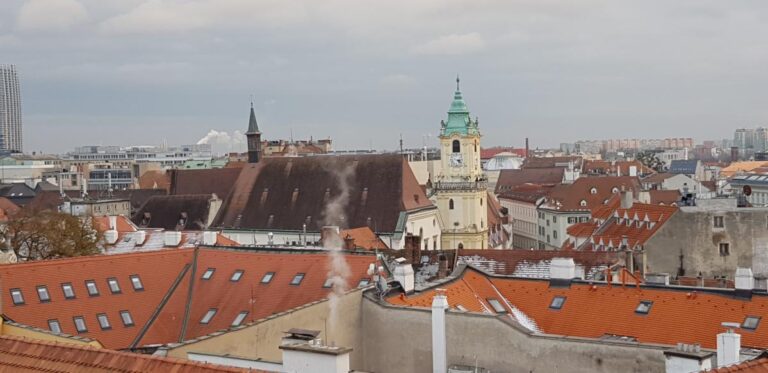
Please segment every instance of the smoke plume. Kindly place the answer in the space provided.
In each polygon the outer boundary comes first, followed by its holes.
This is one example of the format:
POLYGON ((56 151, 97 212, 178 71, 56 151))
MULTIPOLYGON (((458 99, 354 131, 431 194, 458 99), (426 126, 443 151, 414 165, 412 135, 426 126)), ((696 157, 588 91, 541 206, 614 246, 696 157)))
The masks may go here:
POLYGON ((210 144, 214 153, 243 152, 246 147, 246 138, 244 134, 237 130, 230 134, 225 131, 219 131, 211 129, 206 135, 197 142, 198 145, 203 144, 210 144))

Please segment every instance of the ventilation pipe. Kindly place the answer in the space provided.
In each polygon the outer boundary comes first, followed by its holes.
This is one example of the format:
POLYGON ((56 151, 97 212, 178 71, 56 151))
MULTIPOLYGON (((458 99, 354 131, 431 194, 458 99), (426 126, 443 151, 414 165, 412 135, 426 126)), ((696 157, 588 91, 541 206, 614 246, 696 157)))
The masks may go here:
POLYGON ((433 373, 443 373, 447 372, 447 358, 446 335, 445 310, 448 308, 447 296, 445 294, 445 289, 437 289, 432 304, 432 343, 433 373))
POLYGON ((404 258, 398 258, 396 260, 398 264, 394 270, 393 276, 395 281, 399 283, 406 294, 413 292, 415 287, 415 276, 414 271, 412 265, 408 263, 404 258))
POLYGON ((740 334, 733 332, 740 327, 740 323, 728 322, 723 322, 721 325, 727 329, 726 331, 717 335, 717 363, 718 367, 728 366, 738 363, 740 360, 741 338, 740 334))

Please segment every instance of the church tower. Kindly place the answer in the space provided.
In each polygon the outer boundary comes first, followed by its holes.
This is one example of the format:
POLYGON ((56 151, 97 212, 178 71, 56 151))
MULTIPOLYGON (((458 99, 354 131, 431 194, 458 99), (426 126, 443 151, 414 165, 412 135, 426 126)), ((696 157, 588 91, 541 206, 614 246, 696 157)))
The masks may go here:
POLYGON ((262 154, 261 133, 259 130, 254 111, 253 103, 251 103, 249 123, 248 129, 245 135, 247 139, 248 159, 248 163, 257 163, 261 160, 262 154))
POLYGON ((441 121, 440 141, 441 145, 441 168, 432 185, 435 201, 445 225, 442 234, 442 248, 488 249, 487 205, 487 183, 481 167, 480 156, 480 135, 477 119, 472 119, 459 87, 459 77, 456 81, 457 85, 449 111, 447 121, 441 121))

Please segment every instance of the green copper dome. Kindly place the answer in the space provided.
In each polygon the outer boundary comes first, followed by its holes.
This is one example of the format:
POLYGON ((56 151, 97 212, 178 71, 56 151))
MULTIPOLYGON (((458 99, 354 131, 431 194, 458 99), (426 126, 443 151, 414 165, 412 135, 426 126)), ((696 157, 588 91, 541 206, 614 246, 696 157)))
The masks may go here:
POLYGON ((454 94, 454 98, 449 109, 447 121, 442 121, 441 136, 448 136, 455 133, 462 135, 478 135, 479 133, 477 121, 472 121, 469 114, 470 114, 459 87, 459 79, 457 76, 457 88, 454 94))

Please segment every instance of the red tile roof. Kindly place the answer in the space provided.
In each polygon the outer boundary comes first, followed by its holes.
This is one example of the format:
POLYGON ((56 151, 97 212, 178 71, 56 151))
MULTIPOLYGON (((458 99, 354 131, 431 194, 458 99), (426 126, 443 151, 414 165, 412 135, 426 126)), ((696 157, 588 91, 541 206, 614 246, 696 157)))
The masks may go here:
POLYGON ((650 198, 650 203, 656 205, 671 205, 680 202, 681 196, 680 192, 677 190, 649 190, 650 198))
POLYGON ((526 184, 532 184, 538 186, 553 186, 559 184, 563 181, 565 167, 553 167, 551 168, 539 168, 512 170, 510 169, 501 170, 496 186, 495 193, 499 194, 516 189, 516 188, 526 184))
POLYGON ((656 172, 638 161, 616 161, 612 162, 601 160, 585 160, 582 169, 583 173, 610 175, 617 175, 619 171, 623 175, 628 175, 631 167, 635 167, 638 175, 644 175, 656 172))
POLYGON ((170 189, 170 177, 166 171, 154 170, 149 170, 140 176, 138 180, 140 189, 161 189, 166 191, 170 189))
MULTIPOLYGON (((768 309, 768 295, 755 293, 749 298, 735 297, 733 290, 708 290, 685 288, 638 286, 622 286, 574 281, 569 287, 553 287, 548 280, 524 279, 485 275, 473 269, 468 269, 454 282, 438 285, 447 290, 449 306, 454 307, 458 304, 476 311, 480 309, 478 302, 493 293, 500 294, 510 305, 515 307, 534 322, 539 330, 548 334, 599 339, 606 335, 630 336, 642 343, 653 343, 671 345, 678 343, 699 343, 705 348, 716 348, 716 334, 723 332, 721 321, 741 322, 748 316, 763 316, 768 309), (653 302, 648 314, 638 314, 634 311, 642 300, 653 302), (555 296, 562 296, 566 298, 562 308, 558 310, 549 309, 550 303, 555 296)), ((390 304, 420 307, 428 307, 436 290, 430 289, 407 297, 395 295, 386 299, 390 304)), ((754 331, 742 333, 742 345, 757 348, 768 348, 768 324, 761 322, 754 331)))
POLYGON ((741 363, 729 366, 718 368, 711 370, 705 371, 708 373, 768 373, 768 358, 764 357, 760 357, 753 360, 746 361, 741 363))
POLYGON ((525 157, 526 156, 524 148, 504 147, 495 147, 491 148, 481 148, 481 152, 480 155, 482 160, 491 159, 496 155, 500 153, 506 152, 510 153, 515 154, 521 157, 525 157))
POLYGON ((0 372, 86 372, 91 373, 106 372, 123 372, 127 373, 154 372, 195 373, 218 372, 259 372, 252 370, 211 364, 186 360, 116 351, 85 346, 36 340, 21 337, 2 335, 0 339, 0 372))
POLYGON ((597 177, 581 177, 571 184, 562 184, 553 188, 550 194, 548 202, 545 204, 547 208, 555 210, 570 211, 588 211, 603 204, 622 189, 627 190, 640 191, 640 186, 639 179, 635 177, 624 176, 620 177, 608 176, 601 176, 597 177), (587 206, 582 206, 581 201, 585 201, 587 206))
MULTIPOLYGON (((0 281, 3 285, 2 301, 4 314, 11 320, 48 330, 48 320, 57 318, 64 333, 77 335, 73 320, 75 316, 83 316, 89 332, 79 334, 99 341, 106 347, 116 349, 152 344, 176 342, 182 337, 189 339, 230 327, 236 316, 243 311, 250 312, 245 320, 255 320, 328 297, 329 289, 323 287, 329 272, 330 262, 326 253, 247 251, 201 248, 196 259, 194 249, 176 249, 137 253, 97 256, 5 265, 0 268, 0 281), (186 329, 182 327, 185 316, 190 277, 194 278, 190 315, 186 329), (14 306, 9 289, 21 289, 26 304, 14 306), (40 302, 35 288, 41 285, 47 286, 51 302, 40 302), (102 331, 96 319, 99 313, 106 313, 112 328, 102 331), (66 300, 62 290, 61 283, 72 283, 76 298, 66 300), (88 296, 85 280, 94 280, 100 292, 99 296, 88 296), (124 310, 129 311, 136 325, 124 327, 119 314, 124 310), (209 324, 200 324, 201 317, 212 307, 218 310, 209 324), (122 293, 112 294, 108 285, 108 278, 116 278, 122 293), (143 285, 143 290, 133 290, 130 275, 138 275, 143 285), (299 286, 288 285, 297 273, 305 273, 299 286), (275 272, 274 278, 267 285, 260 282, 267 272, 275 272), (208 268, 216 269, 210 279, 204 281, 201 277, 208 268), (239 281, 229 281, 236 269, 244 271, 239 281)), ((362 278, 367 278, 368 265, 374 261, 373 255, 344 255, 349 268, 348 287, 355 287, 362 278)))
POLYGON ((388 246, 367 226, 363 227, 341 230, 339 235, 343 240, 352 239, 356 248, 371 250, 380 249, 388 249, 388 246))

